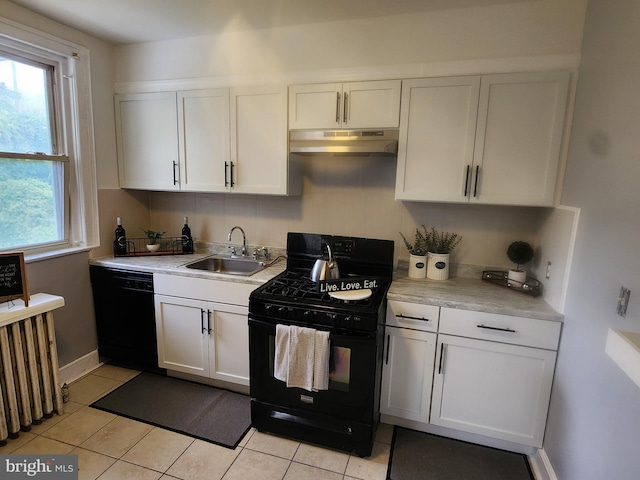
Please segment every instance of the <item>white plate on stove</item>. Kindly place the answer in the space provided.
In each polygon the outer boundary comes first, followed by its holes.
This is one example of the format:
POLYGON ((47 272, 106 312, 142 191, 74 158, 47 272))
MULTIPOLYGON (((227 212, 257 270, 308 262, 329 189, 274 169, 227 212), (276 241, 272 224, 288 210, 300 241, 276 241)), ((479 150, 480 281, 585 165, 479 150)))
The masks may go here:
POLYGON ((360 289, 358 290, 341 291, 333 292, 329 292, 329 295, 333 298, 348 301, 364 300, 370 297, 372 293, 371 289, 360 289))

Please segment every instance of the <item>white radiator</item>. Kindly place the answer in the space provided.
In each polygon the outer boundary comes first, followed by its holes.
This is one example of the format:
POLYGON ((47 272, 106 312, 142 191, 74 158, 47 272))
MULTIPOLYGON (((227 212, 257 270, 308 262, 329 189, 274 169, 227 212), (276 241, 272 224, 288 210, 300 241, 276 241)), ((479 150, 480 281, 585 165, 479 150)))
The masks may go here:
POLYGON ((63 413, 62 397, 59 379, 59 369, 52 309, 65 304, 63 298, 44 294, 38 294, 30 298, 30 307, 16 306, 14 311, 8 307, 0 311, 0 384, 1 388, 0 405, 0 442, 5 442, 7 437, 16 438, 20 430, 28 431, 31 425, 41 423, 43 417, 50 417, 54 411, 58 414, 63 413))

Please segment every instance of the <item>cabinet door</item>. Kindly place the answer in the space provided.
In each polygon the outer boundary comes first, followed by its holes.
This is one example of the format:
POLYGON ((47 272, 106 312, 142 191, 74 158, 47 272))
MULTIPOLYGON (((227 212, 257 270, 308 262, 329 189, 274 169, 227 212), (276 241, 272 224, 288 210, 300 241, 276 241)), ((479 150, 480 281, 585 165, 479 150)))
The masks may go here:
POLYGON ((289 129, 332 129, 339 128, 341 124, 342 98, 342 84, 332 84, 293 85, 289 87, 289 129))
POLYGON ((387 414, 406 419, 424 422, 428 421, 431 398, 432 384, 436 346, 436 334, 402 328, 386 327, 386 343, 385 362, 383 369, 380 409, 381 413, 387 414))
POLYGON ((155 294, 156 329, 157 333, 159 366, 171 370, 207 377, 209 376, 208 336, 207 331, 209 327, 207 315, 209 308, 206 302, 155 294))
POLYGON ((231 167, 230 178, 232 191, 240 193, 269 194, 287 194, 288 157, 287 150, 287 99, 285 86, 274 88, 237 88, 231 90, 231 167))
POLYGON ((411 200, 458 202, 468 202, 467 194, 469 189, 473 156, 477 109, 480 84, 480 76, 408 80, 403 82, 402 101, 396 182, 396 199, 411 200))
POLYGON ((542 445, 556 356, 554 351, 497 343, 439 334, 437 348, 438 356, 434 378, 433 396, 430 423, 500 439, 538 447, 542 445))
POLYGON ((376 81, 345 83, 343 87, 342 118, 342 127, 362 129, 375 128, 398 128, 399 122, 401 81, 396 79, 391 81, 376 81))
POLYGON ((212 329, 209 336, 210 377, 216 379, 249 386, 249 379, 248 308, 234 305, 211 304, 212 314, 212 329))
POLYGON ((178 147, 178 134, 176 96, 175 92, 162 92, 120 95, 115 95, 115 114, 120 188, 158 190, 179 190, 180 186, 178 147))
POLYGON ((178 113, 181 180, 181 189, 188 191, 221 192, 227 190, 228 173, 228 164, 230 160, 229 129, 229 89, 210 89, 178 92, 178 113))
POLYGON ((553 206, 562 139, 565 122, 569 77, 569 72, 542 72, 534 73, 487 75, 482 77, 478 116, 478 125, 474 157, 474 175, 480 175, 474 182, 478 190, 470 197, 472 202, 484 203, 541 206, 553 206))

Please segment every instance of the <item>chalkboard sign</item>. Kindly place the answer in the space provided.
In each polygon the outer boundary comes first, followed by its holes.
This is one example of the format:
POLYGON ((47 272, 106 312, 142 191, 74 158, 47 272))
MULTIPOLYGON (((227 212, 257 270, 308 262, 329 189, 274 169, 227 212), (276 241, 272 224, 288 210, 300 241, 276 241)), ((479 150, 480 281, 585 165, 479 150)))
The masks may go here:
POLYGON ((24 260, 24 254, 21 252, 17 253, 0 254, 0 302, 21 298, 24 300, 25 306, 28 306, 29 297, 24 260))

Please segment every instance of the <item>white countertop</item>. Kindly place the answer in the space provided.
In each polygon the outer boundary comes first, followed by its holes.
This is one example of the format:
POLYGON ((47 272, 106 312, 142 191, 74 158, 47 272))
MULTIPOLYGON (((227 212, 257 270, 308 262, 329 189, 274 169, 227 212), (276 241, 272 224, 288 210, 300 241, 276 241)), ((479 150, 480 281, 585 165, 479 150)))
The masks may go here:
MULTIPOLYGON (((396 272, 388 294, 388 299, 447 307, 546 320, 563 321, 563 315, 554 310, 542 297, 534 297, 474 278, 454 277, 444 281, 408 278, 406 270, 401 268, 396 272)), ((286 260, 280 259, 271 266, 250 276, 225 274, 186 268, 186 264, 211 256, 212 252, 181 255, 167 255, 131 257, 118 257, 108 256, 90 260, 90 264, 119 269, 222 280, 232 282, 260 285, 282 272, 286 266, 286 260)))
POLYGON ((283 259, 277 260, 274 264, 250 276, 226 274, 187 268, 186 265, 204 258, 215 255, 213 252, 179 255, 165 255, 127 256, 119 257, 107 256, 89 260, 90 265, 152 273, 156 273, 222 280, 232 282, 260 285, 284 271, 287 262, 283 259))
POLYGON ((394 275, 394 279, 388 294, 388 299, 417 303, 491 313, 517 316, 545 320, 562 321, 564 317, 550 306, 542 297, 533 297, 523 293, 483 281, 479 278, 470 278, 456 277, 445 280, 416 279, 408 277, 406 270, 400 270, 394 275))

